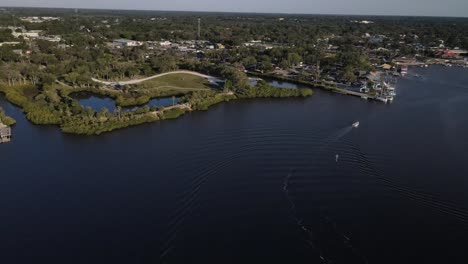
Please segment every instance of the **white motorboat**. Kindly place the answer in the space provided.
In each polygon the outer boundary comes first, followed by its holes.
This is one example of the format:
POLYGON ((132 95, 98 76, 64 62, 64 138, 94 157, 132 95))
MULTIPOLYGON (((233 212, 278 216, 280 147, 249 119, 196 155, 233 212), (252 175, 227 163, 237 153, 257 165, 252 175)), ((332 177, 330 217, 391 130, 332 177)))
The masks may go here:
POLYGON ((351 125, 355 128, 358 128, 360 124, 360 122, 358 121, 354 123, 351 125))
POLYGON ((387 98, 382 96, 378 96, 377 98, 376 96, 376 99, 385 103, 389 102, 388 101, 388 99, 387 98))

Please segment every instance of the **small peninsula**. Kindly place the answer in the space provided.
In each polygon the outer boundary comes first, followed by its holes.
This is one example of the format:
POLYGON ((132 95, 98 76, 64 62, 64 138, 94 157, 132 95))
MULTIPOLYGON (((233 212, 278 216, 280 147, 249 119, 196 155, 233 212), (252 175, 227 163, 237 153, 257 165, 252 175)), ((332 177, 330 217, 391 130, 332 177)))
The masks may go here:
POLYGON ((42 85, 36 85, 29 83, 10 85, 4 84, 0 86, 0 91, 6 95, 6 99, 21 108, 30 122, 40 125, 58 125, 64 133, 69 133, 87 135, 96 135, 122 128, 167 119, 174 119, 187 112, 199 110, 206 110, 211 106, 221 102, 239 99, 258 98, 303 97, 312 95, 312 89, 283 89, 273 87, 261 80, 252 86, 245 74, 229 69, 223 71, 223 79, 214 77, 191 71, 172 71, 146 78, 134 79, 119 82, 103 81, 93 78, 92 84, 79 86, 60 80, 42 85), (104 107, 99 111, 80 105, 75 95, 85 93, 114 99, 117 107, 112 111, 104 107), (146 105, 151 99, 169 96, 179 96, 178 103, 168 106, 154 106, 150 107, 146 105), (123 110, 129 107, 135 107, 131 110, 123 110))

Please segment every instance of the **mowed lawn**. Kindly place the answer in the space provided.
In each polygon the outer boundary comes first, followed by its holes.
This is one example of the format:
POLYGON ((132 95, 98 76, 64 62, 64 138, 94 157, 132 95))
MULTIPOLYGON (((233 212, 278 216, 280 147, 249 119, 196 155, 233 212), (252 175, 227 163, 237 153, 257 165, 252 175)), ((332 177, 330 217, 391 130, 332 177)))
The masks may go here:
POLYGON ((143 89, 168 89, 172 90, 176 89, 180 89, 181 91, 194 90, 211 89, 210 82, 206 79, 202 77, 194 75, 182 73, 178 73, 176 74, 172 74, 149 80, 140 83, 132 86, 136 88, 143 89))

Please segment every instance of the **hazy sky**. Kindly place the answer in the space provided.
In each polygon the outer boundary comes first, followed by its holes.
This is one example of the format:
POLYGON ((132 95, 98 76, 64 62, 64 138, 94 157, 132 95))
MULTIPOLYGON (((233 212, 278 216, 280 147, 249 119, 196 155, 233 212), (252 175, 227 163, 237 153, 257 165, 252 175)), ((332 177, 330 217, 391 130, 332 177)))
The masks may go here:
POLYGON ((322 14, 365 14, 388 15, 412 15, 435 16, 468 16, 468 0, 0 0, 0 6, 58 7, 87 8, 122 9, 163 10, 204 11, 258 12, 277 13, 299 13, 322 14))

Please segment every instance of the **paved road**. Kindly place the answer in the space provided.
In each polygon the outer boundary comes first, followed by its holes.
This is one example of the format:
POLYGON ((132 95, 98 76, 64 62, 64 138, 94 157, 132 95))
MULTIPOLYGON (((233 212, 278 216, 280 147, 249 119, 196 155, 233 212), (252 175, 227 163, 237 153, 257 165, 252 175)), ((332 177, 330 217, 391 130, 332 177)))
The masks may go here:
POLYGON ((197 72, 180 70, 182 71, 176 71, 163 73, 152 76, 145 78, 133 80, 116 82, 103 81, 98 79, 92 78, 93 81, 101 83, 107 85, 124 85, 135 84, 153 79, 155 79, 164 76, 174 74, 189 74, 197 76, 208 79, 211 82, 216 82, 221 80, 217 78, 212 76, 202 74, 197 72))
POLYGON ((166 85, 164 86, 159 86, 155 88, 152 89, 158 89, 165 88, 181 90, 198 91, 203 91, 208 89, 206 88, 187 88, 174 86, 166 85))
POLYGON ((55 82, 69 88, 73 88, 73 87, 61 81, 57 80, 55 80, 55 82))

